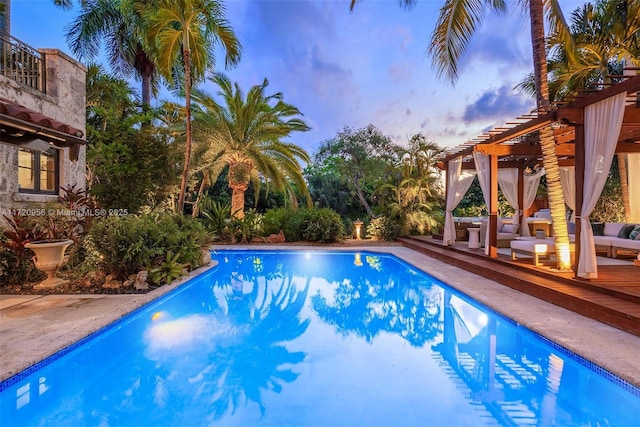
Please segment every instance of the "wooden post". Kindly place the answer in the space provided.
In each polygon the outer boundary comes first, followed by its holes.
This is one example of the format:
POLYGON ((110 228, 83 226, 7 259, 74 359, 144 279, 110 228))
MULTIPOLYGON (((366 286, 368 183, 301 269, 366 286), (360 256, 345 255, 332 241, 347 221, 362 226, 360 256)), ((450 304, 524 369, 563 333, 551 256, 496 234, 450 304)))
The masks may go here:
POLYGON ((490 163, 490 193, 489 202, 490 206, 488 206, 489 212, 489 256, 492 258, 497 258, 498 254, 497 249, 497 229, 498 207, 498 155, 489 155, 490 163))
MULTIPOLYGON (((522 216, 520 220, 521 225, 524 217, 528 216, 528 209, 525 208, 524 203, 524 169, 525 161, 522 161, 518 166, 518 186, 517 190, 518 194, 518 204, 520 208, 522 216)), ((520 230, 518 234, 523 235, 523 230, 520 230)))
MULTIPOLYGON (((445 214, 445 224, 446 222, 446 208, 448 197, 448 195, 450 191, 449 187, 450 183, 448 182, 449 176, 448 172, 449 166, 449 162, 447 159, 444 163, 445 183, 445 210, 444 208, 445 214)), ((448 246, 448 243, 444 241, 444 229, 443 227, 442 234, 442 241, 443 245, 448 246)), ((443 226, 444 228, 444 223, 443 226)))
MULTIPOLYGON (((576 217, 582 216, 581 215, 584 197, 585 156, 585 146, 584 123, 575 123, 575 192, 575 209, 576 217)), ((576 220, 575 225, 575 252, 574 277, 578 278, 577 274, 581 247, 580 248, 581 228, 581 221, 576 220)))

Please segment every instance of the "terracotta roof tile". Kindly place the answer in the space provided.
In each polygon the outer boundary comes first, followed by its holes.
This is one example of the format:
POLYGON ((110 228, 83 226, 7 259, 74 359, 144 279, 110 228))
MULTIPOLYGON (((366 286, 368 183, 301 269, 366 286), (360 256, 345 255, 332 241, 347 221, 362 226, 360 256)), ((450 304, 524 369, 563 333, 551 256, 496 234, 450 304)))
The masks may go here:
POLYGON ((47 116, 39 112, 27 108, 7 99, 0 97, 0 114, 6 115, 37 125, 44 127, 79 138, 84 137, 84 132, 81 130, 47 116))

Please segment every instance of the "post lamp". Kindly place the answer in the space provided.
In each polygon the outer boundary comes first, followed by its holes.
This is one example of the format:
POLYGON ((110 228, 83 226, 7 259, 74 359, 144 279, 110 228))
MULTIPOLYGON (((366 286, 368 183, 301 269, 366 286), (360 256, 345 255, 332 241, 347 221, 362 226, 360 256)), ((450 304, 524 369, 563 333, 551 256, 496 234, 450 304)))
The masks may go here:
POLYGON ((356 237, 357 240, 361 240, 361 230, 363 223, 360 219, 358 219, 354 222, 356 237))

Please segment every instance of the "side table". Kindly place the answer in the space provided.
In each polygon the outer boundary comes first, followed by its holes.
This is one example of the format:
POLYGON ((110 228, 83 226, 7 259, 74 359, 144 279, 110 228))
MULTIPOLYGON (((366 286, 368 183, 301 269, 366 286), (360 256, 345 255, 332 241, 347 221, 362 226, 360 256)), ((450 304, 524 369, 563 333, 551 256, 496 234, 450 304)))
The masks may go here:
POLYGON ((468 248, 472 249, 476 249, 480 248, 480 239, 479 241, 480 228, 467 228, 469 235, 468 248))

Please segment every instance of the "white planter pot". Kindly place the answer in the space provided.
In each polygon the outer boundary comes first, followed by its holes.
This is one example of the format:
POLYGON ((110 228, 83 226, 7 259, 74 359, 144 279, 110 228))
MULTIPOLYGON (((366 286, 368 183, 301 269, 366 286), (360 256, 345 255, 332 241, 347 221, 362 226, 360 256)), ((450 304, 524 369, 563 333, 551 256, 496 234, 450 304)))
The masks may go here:
POLYGON ((35 254, 32 259, 36 267, 47 274, 47 278, 40 283, 34 286, 34 289, 49 289, 69 282, 56 277, 57 270, 63 266, 69 258, 64 254, 67 247, 74 243, 72 240, 54 240, 52 241, 35 241, 25 244, 25 247, 32 250, 35 254))

